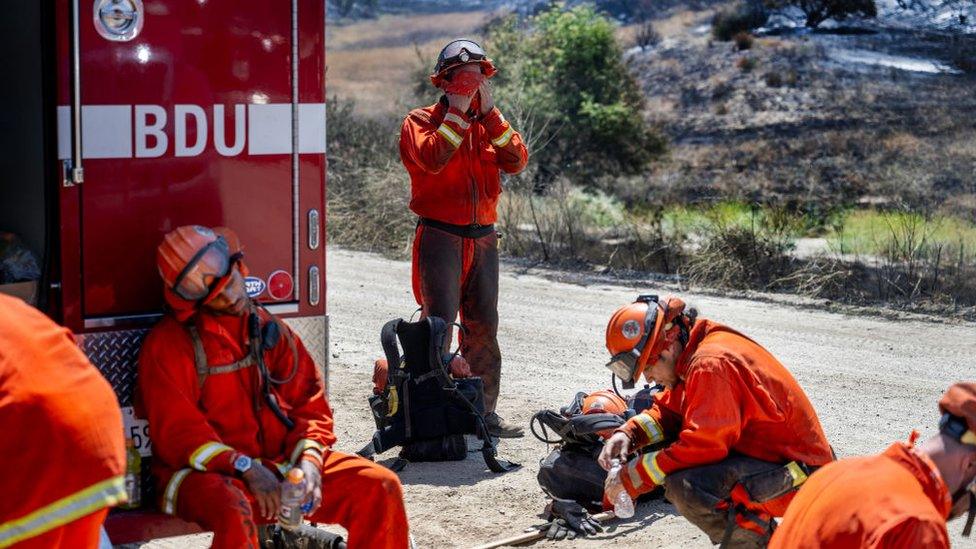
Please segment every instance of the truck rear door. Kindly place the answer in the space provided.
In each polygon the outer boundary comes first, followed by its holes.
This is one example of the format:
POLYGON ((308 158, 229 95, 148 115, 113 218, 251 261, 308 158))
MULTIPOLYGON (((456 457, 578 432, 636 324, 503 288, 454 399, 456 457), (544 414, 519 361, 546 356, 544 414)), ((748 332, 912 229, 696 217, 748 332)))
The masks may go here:
POLYGON ((62 267, 65 323, 76 329, 110 327, 154 316, 161 308, 160 282, 155 269, 155 248, 166 232, 185 224, 231 227, 240 235, 249 269, 248 290, 257 298, 276 305, 278 312, 306 315, 324 314, 324 192, 325 188, 324 1, 236 0, 63 0, 59 17, 78 9, 76 39, 60 41, 69 86, 62 85, 58 111, 60 159, 83 167, 79 182, 67 177, 62 194, 62 267), (77 77, 81 101, 74 102, 71 90, 77 77), (75 158, 74 140, 79 132, 81 159, 75 158), (69 66, 76 49, 78 72, 69 66), (73 123, 77 109, 80 128, 73 123))

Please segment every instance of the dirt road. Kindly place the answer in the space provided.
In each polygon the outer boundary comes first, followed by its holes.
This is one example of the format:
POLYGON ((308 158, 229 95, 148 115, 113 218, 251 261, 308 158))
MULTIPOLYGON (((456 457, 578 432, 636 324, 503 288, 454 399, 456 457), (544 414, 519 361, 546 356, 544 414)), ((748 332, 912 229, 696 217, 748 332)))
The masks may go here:
MULTIPOLYGON (((706 317, 727 323, 754 337, 790 368, 815 404, 829 438, 840 456, 881 451, 892 441, 905 439, 913 427, 927 435, 935 431, 937 397, 953 380, 976 377, 976 327, 853 316, 738 299, 688 295, 706 317)), ((603 284, 580 285, 555 282, 509 266, 502 269, 500 303, 500 339, 504 360, 500 414, 523 425, 537 409, 564 405, 577 390, 596 390, 609 385, 603 336, 607 318, 616 307, 653 288, 603 284)), ((401 473, 413 534, 420 547, 467 547, 538 524, 544 500, 535 480, 538 462, 547 452, 543 444, 529 437, 502 443, 500 454, 525 465, 520 471, 497 476, 487 472, 479 455, 473 453, 467 461, 444 464, 411 464, 401 473)), ((338 250, 329 253, 328 293, 331 322, 331 399, 335 410, 340 449, 353 451, 365 443, 374 430, 365 399, 369 392, 372 361, 381 355, 377 334, 385 320, 409 316, 416 306, 410 292, 409 263, 388 261, 377 256, 338 250)), ((541 544, 537 547, 670 547, 686 549, 710 547, 706 537, 677 515, 668 504, 656 503, 639 506, 635 518, 592 540, 541 544)), ((962 547, 959 522, 949 525, 956 545, 962 547)))

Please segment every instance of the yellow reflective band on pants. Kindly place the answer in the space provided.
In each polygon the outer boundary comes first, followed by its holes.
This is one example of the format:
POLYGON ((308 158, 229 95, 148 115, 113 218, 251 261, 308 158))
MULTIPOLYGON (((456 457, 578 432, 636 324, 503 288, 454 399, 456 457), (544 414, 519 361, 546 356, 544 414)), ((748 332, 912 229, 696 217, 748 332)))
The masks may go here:
POLYGON ((185 468, 178 471, 171 477, 165 488, 163 500, 163 512, 171 515, 175 514, 176 508, 176 502, 179 488, 186 476, 192 472, 190 468, 185 468))
MULTIPOLYGON (((127 501, 124 476, 118 476, 103 481, 40 508, 23 517, 0 524, 0 547, 6 547, 64 525, 106 507, 111 507, 127 501)), ((11 493, 5 497, 15 497, 11 493)))

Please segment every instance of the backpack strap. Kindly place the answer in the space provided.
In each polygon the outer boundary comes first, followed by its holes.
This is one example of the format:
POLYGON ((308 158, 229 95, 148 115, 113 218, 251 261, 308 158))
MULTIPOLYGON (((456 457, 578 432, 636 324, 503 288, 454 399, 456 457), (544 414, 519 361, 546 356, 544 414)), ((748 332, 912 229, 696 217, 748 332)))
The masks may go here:
POLYGON ((394 369, 400 369, 401 358, 398 347, 397 340, 397 328, 403 319, 394 319, 386 323, 381 330, 380 338, 382 347, 386 356, 388 366, 387 373, 387 385, 394 383, 395 379, 394 369))
POLYGON ((191 340, 194 351, 194 358, 198 384, 198 389, 202 389, 206 380, 209 375, 214 375, 234 372, 255 365, 255 361, 253 353, 249 352, 245 357, 240 360, 230 364, 225 365, 211 366, 208 362, 207 358, 199 331, 195 325, 187 324, 186 328, 191 340))

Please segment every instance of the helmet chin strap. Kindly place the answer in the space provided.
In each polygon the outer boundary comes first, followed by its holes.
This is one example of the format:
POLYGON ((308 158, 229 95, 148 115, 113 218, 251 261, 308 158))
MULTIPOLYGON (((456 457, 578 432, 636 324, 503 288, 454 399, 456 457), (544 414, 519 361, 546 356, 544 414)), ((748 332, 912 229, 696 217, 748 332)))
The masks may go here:
MULTIPOLYGON (((968 515, 962 534, 965 537, 970 537, 976 517, 976 486, 974 486, 968 490, 963 489, 968 492, 969 502, 968 515)), ((960 497, 966 497, 964 495, 960 497)))

